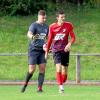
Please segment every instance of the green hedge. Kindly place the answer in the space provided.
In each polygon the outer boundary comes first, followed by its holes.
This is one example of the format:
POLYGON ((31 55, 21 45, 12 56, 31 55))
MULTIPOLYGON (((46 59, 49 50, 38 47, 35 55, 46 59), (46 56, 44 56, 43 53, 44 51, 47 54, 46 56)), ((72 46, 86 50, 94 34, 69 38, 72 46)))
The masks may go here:
POLYGON ((43 9, 49 12, 55 11, 56 9, 61 8, 68 5, 69 2, 72 3, 76 4, 77 6, 77 4, 84 5, 84 4, 89 6, 90 7, 96 7, 100 6, 100 0, 0 0, 0 14, 3 15, 32 15, 36 13, 37 13, 38 10, 43 9))
POLYGON ((4 16, 4 14, 7 15, 5 14, 16 15, 25 15, 34 14, 40 9, 45 9, 46 11, 47 7, 47 3, 46 0, 0 0, 1 1, 0 4, 1 2, 0 7, 0 12, 2 12, 4 16))

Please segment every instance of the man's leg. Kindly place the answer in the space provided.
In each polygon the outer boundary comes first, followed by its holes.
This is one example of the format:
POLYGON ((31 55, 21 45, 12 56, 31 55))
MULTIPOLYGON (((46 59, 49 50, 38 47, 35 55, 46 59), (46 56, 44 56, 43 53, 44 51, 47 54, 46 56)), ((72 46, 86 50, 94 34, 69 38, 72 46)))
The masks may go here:
POLYGON ((56 77, 59 87, 59 92, 62 93, 64 92, 63 84, 61 71, 61 64, 56 64, 56 77))
POLYGON ((39 64, 39 69, 38 82, 38 92, 42 92, 42 88, 44 80, 45 74, 45 63, 43 64, 39 64))
POLYGON ((29 65, 29 70, 26 76, 25 82, 23 87, 21 91, 22 92, 24 92, 28 84, 28 83, 32 76, 36 68, 36 66, 34 65, 29 65))
POLYGON ((62 93, 63 93, 63 85, 61 71, 61 52, 54 52, 53 55, 54 61, 56 65, 56 78, 59 88, 59 92, 62 93))
POLYGON ((69 59, 69 52, 62 52, 61 56, 61 60, 62 70, 62 79, 63 83, 66 82, 68 75, 68 71, 69 59))
POLYGON ((62 76, 62 80, 64 84, 65 83, 67 79, 68 73, 68 67, 67 66, 63 66, 62 64, 62 74, 61 72, 62 76))
POLYGON ((56 64, 56 79, 58 83, 58 85, 62 85, 62 81, 61 72, 61 64, 56 64))

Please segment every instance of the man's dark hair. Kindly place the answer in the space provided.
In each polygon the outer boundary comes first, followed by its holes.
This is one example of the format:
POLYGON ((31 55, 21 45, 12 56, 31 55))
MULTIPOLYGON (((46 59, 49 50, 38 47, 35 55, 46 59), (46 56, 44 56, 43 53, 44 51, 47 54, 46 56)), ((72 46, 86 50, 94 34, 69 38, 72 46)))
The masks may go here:
POLYGON ((59 16, 59 14, 65 14, 63 10, 61 10, 63 9, 59 10, 56 12, 56 16, 59 16))
POLYGON ((42 15, 45 16, 46 14, 45 10, 39 10, 38 15, 42 15))

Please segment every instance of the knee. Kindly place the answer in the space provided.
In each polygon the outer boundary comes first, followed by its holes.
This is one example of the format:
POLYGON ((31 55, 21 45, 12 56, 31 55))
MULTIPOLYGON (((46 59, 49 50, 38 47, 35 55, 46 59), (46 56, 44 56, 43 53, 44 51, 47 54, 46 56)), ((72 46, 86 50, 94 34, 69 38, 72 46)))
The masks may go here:
POLYGON ((56 72, 61 72, 61 64, 56 64, 56 72))
POLYGON ((40 70, 40 73, 45 73, 45 67, 41 67, 43 68, 40 68, 39 72, 40 70))
POLYGON ((44 73, 45 71, 45 64, 41 64, 40 66, 39 64, 39 71, 40 73, 44 73))
POLYGON ((35 70, 35 66, 33 65, 29 65, 29 73, 33 73, 35 70))

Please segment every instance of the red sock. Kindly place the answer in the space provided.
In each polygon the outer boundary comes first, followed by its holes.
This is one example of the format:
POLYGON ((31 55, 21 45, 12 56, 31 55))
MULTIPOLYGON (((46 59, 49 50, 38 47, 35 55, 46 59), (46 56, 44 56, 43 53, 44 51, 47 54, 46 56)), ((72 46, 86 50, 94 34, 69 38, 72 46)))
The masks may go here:
POLYGON ((42 90, 42 86, 38 86, 38 90, 42 90))
POLYGON ((67 75, 66 74, 62 74, 62 81, 63 83, 66 82, 67 78, 67 75))
POLYGON ((56 78, 59 85, 62 85, 62 79, 61 72, 56 72, 56 78))

